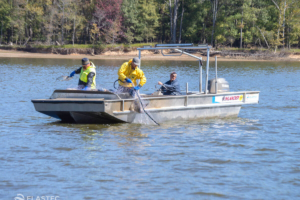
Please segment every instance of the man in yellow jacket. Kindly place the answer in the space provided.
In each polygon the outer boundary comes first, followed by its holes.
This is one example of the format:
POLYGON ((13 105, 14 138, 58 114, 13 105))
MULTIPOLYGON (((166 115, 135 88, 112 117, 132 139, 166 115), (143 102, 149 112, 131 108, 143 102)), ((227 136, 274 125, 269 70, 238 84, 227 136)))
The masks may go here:
POLYGON ((95 65, 91 62, 90 62, 88 58, 83 58, 82 61, 82 67, 81 67, 74 71, 70 74, 70 77, 72 77, 76 74, 80 74, 78 85, 78 88, 83 90, 87 90, 96 89, 96 70, 95 65))
POLYGON ((118 90, 124 92, 129 92, 133 97, 135 93, 135 91, 136 91, 140 89, 146 82, 146 78, 142 70, 137 67, 140 65, 140 59, 137 57, 135 57, 127 62, 123 63, 118 72, 119 80, 119 86, 118 90), (139 85, 138 86, 136 80, 139 79, 140 81, 139 85))

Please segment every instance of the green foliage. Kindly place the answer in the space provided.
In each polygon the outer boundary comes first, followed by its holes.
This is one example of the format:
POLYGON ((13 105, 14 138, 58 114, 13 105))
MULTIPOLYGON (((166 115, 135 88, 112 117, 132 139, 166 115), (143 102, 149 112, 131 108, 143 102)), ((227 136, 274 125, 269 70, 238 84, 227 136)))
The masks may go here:
MULTIPOLYGON (((25 44, 28 39, 29 44, 35 46, 49 46, 57 45, 64 37, 64 48, 91 48, 97 46, 101 49, 110 45, 106 45, 114 42, 113 46, 136 47, 154 43, 169 43, 171 39, 171 27, 170 16, 174 16, 175 0, 168 1, 158 0, 123 0, 121 6, 120 19, 110 24, 110 30, 102 31, 106 25, 100 20, 106 18, 105 13, 97 13, 99 0, 88 1, 84 0, 4 0, 0 0, 0 21, 1 37, 0 42, 4 43, 25 44), (170 14, 169 5, 170 1, 172 5, 170 14)), ((239 47, 240 41, 246 46, 264 46, 272 49, 296 47, 300 41, 300 1, 290 0, 269 0, 265 1, 259 0, 219 0, 216 22, 214 29, 214 41, 219 47, 226 46, 239 47)), ((213 25, 213 19, 212 0, 178 0, 176 35, 176 41, 181 31, 181 43, 209 43, 212 37, 213 25), (179 29, 182 19, 182 30, 179 29), (182 11, 184 11, 183 18, 181 19, 182 11)))
POLYGON ((130 45, 134 41, 145 41, 152 40, 156 37, 156 33, 155 29, 158 27, 158 23, 159 17, 157 10, 157 3, 153 0, 123 0, 122 9, 124 16, 125 36, 126 40, 130 45))
POLYGON ((10 16, 9 15, 11 8, 9 4, 8 5, 7 1, 0 0, 0 26, 1 32, 0 45, 2 42, 3 36, 3 32, 5 32, 6 31, 11 20, 10 16))

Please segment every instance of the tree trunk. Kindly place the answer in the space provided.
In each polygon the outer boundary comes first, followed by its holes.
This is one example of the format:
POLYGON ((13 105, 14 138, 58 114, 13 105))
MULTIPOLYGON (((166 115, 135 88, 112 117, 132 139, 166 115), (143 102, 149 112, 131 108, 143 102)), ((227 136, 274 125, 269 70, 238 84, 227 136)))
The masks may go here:
POLYGON ((218 0, 211 0, 212 5, 213 17, 213 26, 212 31, 211 44, 214 48, 215 45, 214 44, 214 38, 215 26, 217 14, 218 8, 218 0))
POLYGON ((264 35, 261 30, 261 28, 260 30, 258 26, 256 26, 262 35, 269 50, 269 46, 267 41, 264 35))
POLYGON ((283 26, 283 49, 285 49, 285 16, 287 5, 286 4, 286 0, 285 0, 284 5, 284 11, 283 26))
POLYGON ((275 48, 274 52, 276 53, 277 47, 278 49, 279 39, 280 34, 281 22, 281 10, 277 3, 273 0, 271 1, 274 3, 277 8, 279 12, 278 28, 277 33, 277 44, 275 44, 275 48))
POLYGON ((25 28, 25 37, 29 37, 28 28, 26 23, 25 28))
POLYGON ((1 33, 0 42, 0 46, 2 44, 2 40, 3 34, 2 35, 3 27, 3 21, 1 21, 1 33))
POLYGON ((7 30, 7 43, 9 43, 10 37, 9 30, 7 30))
POLYGON ((165 39, 166 35, 165 37, 166 33, 165 34, 166 30, 165 24, 163 24, 162 27, 162 39, 161 43, 164 43, 165 39))
POLYGON ((54 30, 53 25, 53 14, 54 16, 53 12, 53 8, 51 11, 50 26, 50 37, 49 42, 50 46, 51 44, 54 40, 53 41, 54 37, 53 39, 54 32, 53 28, 54 30))
POLYGON ((240 48, 242 48, 242 34, 243 20, 243 12, 242 10, 242 15, 241 24, 240 37, 240 48))
POLYGON ((173 19, 173 26, 172 41, 174 43, 176 43, 176 31, 177 25, 178 9, 178 0, 174 0, 174 4, 173 19))
POLYGON ((290 29, 289 25, 287 29, 288 31, 288 48, 290 51, 291 46, 290 45, 290 29))
POLYGON ((206 25, 207 24, 203 23, 203 27, 202 32, 204 34, 200 34, 202 35, 202 40, 201 40, 204 45, 206 43, 206 39, 205 34, 206 25))
POLYGON ((91 36, 90 31, 88 26, 87 28, 87 34, 89 37, 89 42, 91 42, 91 36))
POLYGON ((259 39, 259 44, 262 49, 262 46, 260 38, 259 39))
POLYGON ((179 34, 178 43, 181 43, 181 39, 182 27, 183 18, 184 12, 184 0, 182 0, 182 11, 181 16, 180 29, 179 34))
POLYGON ((61 44, 64 45, 64 29, 63 31, 64 25, 64 12, 65 4, 64 0, 62 0, 62 5, 63 5, 62 9, 63 13, 62 19, 61 30, 61 44))
POLYGON ((30 36, 23 45, 26 46, 29 40, 30 40, 30 36))
POLYGON ((162 32, 163 28, 163 20, 161 20, 160 27, 160 31, 159 29, 160 33, 158 37, 159 37, 157 42, 161 41, 162 44, 163 36, 163 30, 162 32))
POLYGON ((88 25, 86 28, 86 34, 84 36, 84 43, 87 44, 88 30, 88 25))
POLYGON ((172 38, 173 28, 173 22, 172 18, 173 20, 172 6, 172 0, 169 0, 169 5, 170 19, 170 35, 171 41, 173 37, 172 38))
POLYGON ((73 46, 74 46, 75 38, 75 24, 76 14, 75 12, 74 19, 73 32, 73 39, 72 37, 73 42, 73 46))

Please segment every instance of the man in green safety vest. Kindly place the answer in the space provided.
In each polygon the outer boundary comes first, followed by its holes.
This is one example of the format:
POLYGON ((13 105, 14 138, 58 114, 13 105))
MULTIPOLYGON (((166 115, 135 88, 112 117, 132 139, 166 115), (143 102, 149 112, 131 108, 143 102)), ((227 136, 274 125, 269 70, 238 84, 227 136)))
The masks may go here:
POLYGON ((91 62, 90 62, 88 58, 83 58, 82 61, 82 67, 74 71, 70 74, 70 77, 72 77, 76 74, 80 74, 78 85, 78 89, 87 90, 97 89, 96 88, 96 69, 95 65, 91 62))

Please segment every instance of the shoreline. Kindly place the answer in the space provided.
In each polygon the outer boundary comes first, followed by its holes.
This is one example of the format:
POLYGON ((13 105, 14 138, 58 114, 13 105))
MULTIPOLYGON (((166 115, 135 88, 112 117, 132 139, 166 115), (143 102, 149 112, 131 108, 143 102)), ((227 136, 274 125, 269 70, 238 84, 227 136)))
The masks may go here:
MULTIPOLYGON (((125 53, 113 52, 106 52, 100 55, 82 54, 70 54, 66 55, 49 53, 34 53, 22 51, 12 50, 4 50, 0 49, 0 58, 36 58, 59 59, 82 59, 83 57, 87 57, 92 60, 127 60, 138 56, 138 51, 134 52, 125 53)), ((300 55, 291 55, 286 57, 264 58, 255 58, 250 59, 245 57, 227 57, 217 56, 219 61, 236 61, 257 62, 269 62, 271 61, 276 62, 280 61, 285 62, 300 62, 300 55)), ((154 60, 158 61, 163 60, 186 61, 196 61, 196 59, 186 55, 178 56, 163 56, 160 54, 156 54, 148 52, 142 52, 142 60, 154 60)), ((206 56, 202 56, 197 53, 195 55, 203 58, 203 61, 206 61, 206 56)), ((210 57, 210 61, 214 61, 215 59, 214 57, 210 57)))

